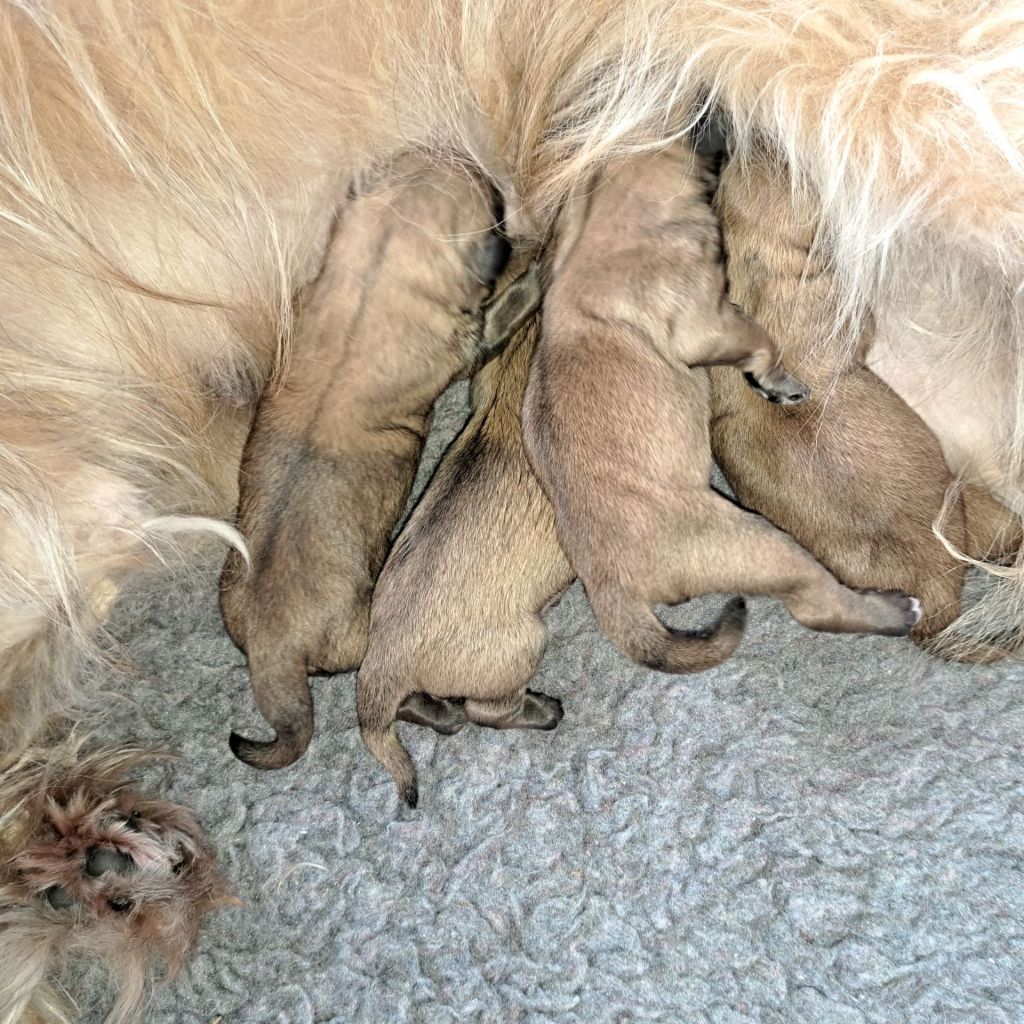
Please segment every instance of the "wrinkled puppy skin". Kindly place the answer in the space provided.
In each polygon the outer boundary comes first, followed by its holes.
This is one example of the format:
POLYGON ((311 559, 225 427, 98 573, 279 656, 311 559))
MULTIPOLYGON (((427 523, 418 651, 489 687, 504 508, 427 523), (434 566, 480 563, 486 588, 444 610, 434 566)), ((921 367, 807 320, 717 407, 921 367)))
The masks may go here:
MULTIPOLYGON (((854 587, 906 591, 920 598, 923 614, 911 636, 923 642, 948 626, 960 612, 964 567, 935 536, 933 524, 939 522, 948 541, 977 558, 999 549, 1000 527, 1010 524, 1009 511, 999 517, 995 501, 971 487, 946 500, 953 481, 936 438, 918 415, 863 364, 874 337, 870 323, 844 361, 835 344, 819 336, 822 311, 835 307, 836 287, 811 204, 794 197, 786 169, 764 154, 725 167, 716 199, 722 226, 731 299, 777 339, 783 359, 811 387, 812 400, 792 409, 761 402, 728 369, 712 369, 712 451, 740 502, 790 534, 845 583, 854 587), (973 511, 974 530, 968 529, 964 507, 973 511)), ((1014 539, 1007 532, 1003 547, 1014 539)))
POLYGON ((739 643, 745 621, 742 600, 731 601, 716 625, 703 635, 682 635, 665 627, 651 609, 656 604, 672 605, 698 594, 740 592, 778 596, 798 621, 817 630, 907 634, 920 616, 916 600, 897 593, 858 593, 843 586, 796 543, 765 520, 734 505, 710 489, 709 382, 702 365, 732 364, 758 392, 776 402, 796 404, 806 398, 806 389, 779 366, 772 339, 726 301, 719 232, 695 153, 674 148, 614 165, 569 203, 558 226, 541 338, 532 364, 523 413, 524 438, 531 465, 555 510, 559 542, 584 585, 600 626, 622 651, 640 663, 667 672, 696 672, 722 662, 739 643))
POLYGON ((277 733, 274 742, 258 742, 231 735, 234 754, 255 768, 279 768, 294 762, 306 749, 313 732, 313 709, 307 671, 341 672, 358 667, 365 650, 371 592, 388 547, 389 536, 407 498, 420 457, 434 401, 451 380, 471 370, 496 344, 491 330, 507 331, 499 304, 484 305, 508 256, 508 245, 496 232, 492 193, 461 168, 433 168, 411 156, 395 165, 387 181, 367 194, 353 196, 344 207, 321 274, 302 297, 298 332, 287 364, 262 397, 241 465, 238 524, 252 552, 251 572, 236 551, 228 557, 222 580, 221 607, 230 635, 247 654, 256 704, 277 733))
POLYGON ((157 976, 173 977, 191 952, 203 917, 218 905, 239 904, 216 869, 215 856, 191 813, 183 807, 138 793, 126 776, 162 753, 134 748, 90 748, 73 738, 51 749, 31 751, 0 774, 0 1020, 64 1020, 60 979, 67 962, 78 957, 97 958, 111 974, 118 993, 109 1021, 138 1021, 157 976))
POLYGON ((529 322, 502 354, 477 373, 472 389, 473 416, 442 460, 425 493, 391 551, 374 592, 368 648, 357 680, 357 705, 363 738, 371 752, 395 779, 401 798, 414 807, 418 796, 415 768, 394 727, 396 712, 410 694, 423 690, 437 698, 464 698, 463 718, 491 728, 553 729, 563 717, 558 700, 526 689, 542 658, 547 639, 541 612, 562 594, 575 577, 556 539, 553 511, 532 474, 523 448, 520 413, 530 362, 540 327, 537 317, 529 322))

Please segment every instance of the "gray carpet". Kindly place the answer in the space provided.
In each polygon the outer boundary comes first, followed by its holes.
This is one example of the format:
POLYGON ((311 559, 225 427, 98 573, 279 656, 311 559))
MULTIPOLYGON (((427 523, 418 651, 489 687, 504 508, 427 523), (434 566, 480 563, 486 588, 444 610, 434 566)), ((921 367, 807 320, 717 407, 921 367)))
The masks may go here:
MULTIPOLYGON (((535 687, 563 698, 567 716, 554 734, 496 733, 471 727, 451 739, 402 726, 420 773, 420 809, 399 809, 393 785, 360 745, 351 677, 316 680, 318 734, 306 758, 289 770, 262 775, 233 760, 226 743, 229 729, 258 727, 242 660, 219 623, 214 575, 140 590, 122 604, 112 631, 142 678, 131 684, 111 676, 107 738, 171 743, 183 761, 151 779, 173 797, 195 807, 246 907, 222 911, 208 921, 195 960, 176 982, 159 993, 151 1021, 238 1024, 331 1022, 444 1024, 467 1021, 501 1024, 652 1022, 688 1024, 1011 1024, 1024 1021, 1024 790, 1022 666, 968 668, 941 664, 899 639, 822 636, 801 630, 774 601, 754 601, 746 639, 736 656, 719 669, 688 679, 655 675, 630 664, 599 635, 578 586, 549 614, 550 646, 535 687)), ((673 615, 678 625, 706 623, 722 601, 696 600, 673 615)), ((434 454, 458 421, 462 388, 441 417, 434 454)), ((86 1020, 99 1021, 103 998, 94 992, 86 1020)))

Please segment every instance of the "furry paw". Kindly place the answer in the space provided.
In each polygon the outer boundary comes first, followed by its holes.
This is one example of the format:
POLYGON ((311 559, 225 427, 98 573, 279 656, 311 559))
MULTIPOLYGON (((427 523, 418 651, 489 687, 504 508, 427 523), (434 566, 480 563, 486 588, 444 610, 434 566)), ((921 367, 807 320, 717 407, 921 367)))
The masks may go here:
POLYGON ((555 729, 564 717, 564 710, 560 700, 538 691, 527 690, 524 696, 523 714, 526 723, 525 727, 548 731, 555 729))
POLYGON ((8 980, 0 968, 0 1009, 16 1006, 26 1011, 53 998, 52 988, 67 958, 81 953, 103 959, 118 983, 120 994, 114 1016, 127 1020, 136 1018, 160 960, 172 977, 192 950, 202 917, 214 907, 235 901, 215 867, 213 854, 192 814, 183 807, 130 790, 125 773, 160 755, 135 749, 83 750, 79 742, 24 758, 0 776, 0 967, 30 962, 35 984, 26 988, 23 977, 8 980))

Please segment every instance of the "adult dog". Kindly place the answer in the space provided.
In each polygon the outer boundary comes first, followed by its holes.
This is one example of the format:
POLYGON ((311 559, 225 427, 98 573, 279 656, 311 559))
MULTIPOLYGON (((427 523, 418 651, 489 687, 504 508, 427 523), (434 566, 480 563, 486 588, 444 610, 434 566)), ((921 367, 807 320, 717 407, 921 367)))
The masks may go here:
MULTIPOLYGON (((836 301, 819 326, 835 346, 853 345, 867 314, 878 323, 872 366, 936 433, 953 474, 983 487, 1018 514, 1024 511, 1024 397, 1018 289, 1024 267, 1021 233, 1024 204, 1024 12, 1010 0, 823 0, 724 0, 466 0, 325 0, 97 0, 89 4, 7 0, 0 8, 0 760, 10 764, 45 724, 79 699, 82 661, 98 654, 92 639, 127 579, 196 536, 245 543, 226 520, 235 506, 239 458, 258 394, 290 346, 293 294, 317 276, 337 209, 359 171, 409 149, 476 166, 504 197, 510 234, 540 241, 571 185, 615 156, 665 144, 713 106, 728 123, 735 160, 766 141, 783 155, 797 191, 814 204, 835 246, 836 301)), ((1020 629, 1020 567, 999 566, 994 600, 973 611, 981 634, 1020 629)))

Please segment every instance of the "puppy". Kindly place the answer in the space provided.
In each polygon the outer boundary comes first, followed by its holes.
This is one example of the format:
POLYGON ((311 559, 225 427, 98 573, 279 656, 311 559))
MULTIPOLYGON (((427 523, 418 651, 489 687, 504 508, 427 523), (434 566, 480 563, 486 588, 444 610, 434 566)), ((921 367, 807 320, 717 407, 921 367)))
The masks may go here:
POLYGON ((434 401, 448 384, 502 344, 515 326, 505 323, 502 299, 483 306, 507 257, 508 245, 496 232, 491 195, 468 171, 430 166, 411 157, 398 165, 387 182, 367 194, 353 196, 343 211, 321 275, 304 296, 292 360, 263 396, 242 460, 238 524, 251 550, 251 572, 236 551, 226 560, 220 603, 229 634, 247 652, 255 701, 277 733, 274 742, 257 742, 232 734, 230 744, 237 757, 256 768, 271 769, 291 764, 306 750, 313 731, 313 705, 307 678, 308 671, 342 672, 359 666, 366 646, 370 597, 392 530, 410 491, 434 401))
POLYGON ((838 300, 826 252, 819 246, 814 208, 793 196, 785 169, 764 155, 724 168, 716 202, 722 225, 731 298, 781 342, 782 356, 811 388, 814 399, 794 409, 760 402, 728 369, 712 369, 711 449, 740 502, 782 528, 849 586, 912 592, 921 600, 923 615, 911 634, 919 641, 929 640, 959 615, 964 566, 936 537, 932 524, 941 521, 943 533, 957 548, 981 558, 1011 544, 1010 515, 994 516, 996 502, 972 487, 946 501, 953 481, 936 438, 918 415, 862 364, 873 339, 873 328, 864 331, 858 350, 845 353, 819 334, 822 317, 838 300), (966 522, 965 506, 973 512, 974 530, 966 522))
MULTIPOLYGON (((394 777, 402 798, 414 808, 418 797, 415 769, 393 726, 397 711, 413 691, 425 691, 436 697, 466 698, 463 706, 445 702, 445 722, 454 714, 491 728, 555 729, 563 714, 559 700, 525 689, 542 659, 547 637, 540 613, 563 593, 575 577, 556 540, 553 510, 533 476, 523 448, 520 413, 531 358, 540 329, 538 317, 530 320, 500 357, 487 364, 473 380, 473 416, 441 462, 429 486, 389 554, 374 591, 368 648, 357 680, 357 707, 362 736, 370 752, 394 777)), ((429 711, 422 724, 437 726, 429 711)))
POLYGON ((693 150, 669 149, 613 165, 565 207, 554 248, 552 279, 545 298, 543 332, 531 369, 523 413, 524 438, 531 463, 555 511, 559 541, 586 589, 598 621, 611 640, 630 658, 663 672, 691 672, 706 669, 725 659, 739 642, 743 625, 743 602, 731 602, 717 626, 705 638, 681 637, 666 628, 651 610, 654 604, 672 604, 701 593, 737 591, 781 597, 796 620, 815 630, 907 634, 921 615, 916 600, 897 593, 857 593, 843 586, 795 542, 760 517, 740 509, 710 489, 709 382, 699 365, 729 364, 740 368, 757 391, 778 404, 797 404, 807 397, 806 389, 780 368, 770 336, 726 301, 718 226, 707 200, 707 183, 693 150))
POLYGON ((81 955, 101 959, 118 984, 119 994, 110 1021, 137 1020, 160 963, 172 977, 193 947, 201 919, 214 907, 237 902, 216 869, 214 856, 192 815, 182 807, 131 790, 127 775, 160 754, 129 748, 89 749, 74 737, 58 749, 30 752, 0 776, 0 804, 6 812, 0 822, 0 1020, 63 1020, 60 975, 68 959, 81 955))

